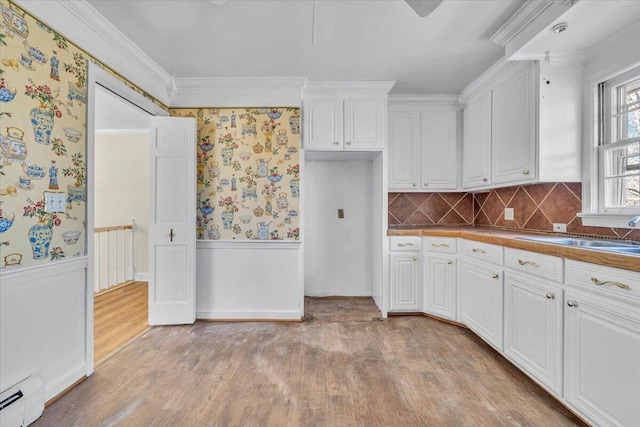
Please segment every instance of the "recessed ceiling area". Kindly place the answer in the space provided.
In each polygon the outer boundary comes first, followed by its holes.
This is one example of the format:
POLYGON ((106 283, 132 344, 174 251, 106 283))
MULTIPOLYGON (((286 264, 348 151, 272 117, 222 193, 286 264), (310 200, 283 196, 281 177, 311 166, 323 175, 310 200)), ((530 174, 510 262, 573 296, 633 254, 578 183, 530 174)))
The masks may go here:
POLYGON ((305 76, 314 81, 337 80, 382 80, 397 81, 391 93, 420 94, 458 93, 505 54, 504 49, 488 40, 523 4, 525 0, 445 0, 432 12, 422 19, 404 0, 296 0, 161 1, 157 0, 135 1, 89 0, 86 1, 174 78, 209 78, 305 76))

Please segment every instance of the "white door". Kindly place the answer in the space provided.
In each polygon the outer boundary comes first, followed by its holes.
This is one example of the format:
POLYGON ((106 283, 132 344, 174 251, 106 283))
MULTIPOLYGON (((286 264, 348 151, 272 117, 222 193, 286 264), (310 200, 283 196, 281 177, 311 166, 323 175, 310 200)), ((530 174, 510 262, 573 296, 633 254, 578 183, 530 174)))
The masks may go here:
POLYGON ((419 111, 394 111, 389 113, 388 121, 389 125, 388 164, 389 169, 388 174, 388 188, 391 190, 417 190, 420 176, 419 168, 420 156, 419 150, 420 144, 420 115, 419 111))
POLYGON ((383 119, 384 105, 383 101, 373 100, 347 100, 344 104, 345 117, 344 118, 344 148, 348 150, 351 149, 368 149, 383 148, 383 141, 384 123, 383 119))
POLYGON ((310 150, 333 150, 342 149, 343 141, 343 119, 342 101, 328 100, 313 100, 305 102, 304 107, 304 148, 310 150))
POLYGON ((470 188, 481 187, 490 185, 491 141, 492 136, 491 121, 492 114, 491 107, 492 100, 490 91, 478 95, 468 102, 464 110, 463 171, 463 188, 470 188))
POLYGON ((457 160, 457 134, 456 111, 439 111, 437 112, 424 112, 422 116, 422 142, 421 165, 421 189, 425 191, 434 190, 455 190, 457 186, 457 160))
POLYGON ((196 190, 196 173, 195 169, 196 155, 196 120, 191 118, 151 117, 150 180, 149 259, 149 325, 188 324, 195 322, 195 302, 196 190))

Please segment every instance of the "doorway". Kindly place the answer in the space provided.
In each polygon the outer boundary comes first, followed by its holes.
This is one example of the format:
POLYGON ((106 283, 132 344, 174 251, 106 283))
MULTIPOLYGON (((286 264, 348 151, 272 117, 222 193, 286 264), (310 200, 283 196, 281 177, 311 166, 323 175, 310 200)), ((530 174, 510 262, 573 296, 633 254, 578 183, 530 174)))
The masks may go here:
POLYGON ((149 128, 150 114, 99 85, 95 92, 94 178, 94 362, 98 364, 146 331, 148 326, 148 277, 149 151, 149 128))

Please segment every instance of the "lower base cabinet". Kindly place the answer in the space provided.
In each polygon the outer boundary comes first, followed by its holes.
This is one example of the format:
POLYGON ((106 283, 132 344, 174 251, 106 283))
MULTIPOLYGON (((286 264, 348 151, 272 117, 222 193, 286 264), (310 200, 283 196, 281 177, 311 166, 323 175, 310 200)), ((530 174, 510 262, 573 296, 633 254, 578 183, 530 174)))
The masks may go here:
POLYGON ((569 289, 565 296, 565 400, 592 423, 602 426, 640 426, 640 316, 638 309, 621 303, 588 293, 569 289))
POLYGON ((427 313, 450 320, 456 320, 457 309, 456 298, 457 300, 456 264, 456 257, 452 255, 424 255, 424 265, 423 272, 425 280, 424 293, 424 309, 427 313))
POLYGON ((401 312, 419 312, 422 308, 421 303, 422 295, 420 291, 421 287, 421 270, 420 253, 415 253, 406 252, 404 253, 390 253, 390 311, 401 312))
POLYGON ((542 385, 557 396, 562 396, 563 358, 563 289, 559 286, 547 283, 543 280, 529 278, 508 272, 505 274, 504 291, 504 354, 542 385))
POLYGON ((502 268, 485 265, 463 258, 461 262, 460 277, 460 291, 461 295, 460 320, 483 339, 502 352, 503 336, 503 285, 502 268))

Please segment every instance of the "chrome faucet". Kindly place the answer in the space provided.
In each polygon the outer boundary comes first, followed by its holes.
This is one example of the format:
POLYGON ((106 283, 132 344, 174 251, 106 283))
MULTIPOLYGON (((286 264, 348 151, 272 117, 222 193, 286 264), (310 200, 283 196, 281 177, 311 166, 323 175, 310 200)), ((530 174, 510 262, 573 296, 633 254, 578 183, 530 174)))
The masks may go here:
POLYGON ((640 215, 632 218, 631 219, 629 222, 629 226, 632 227, 636 227, 637 225, 640 221, 640 215))

